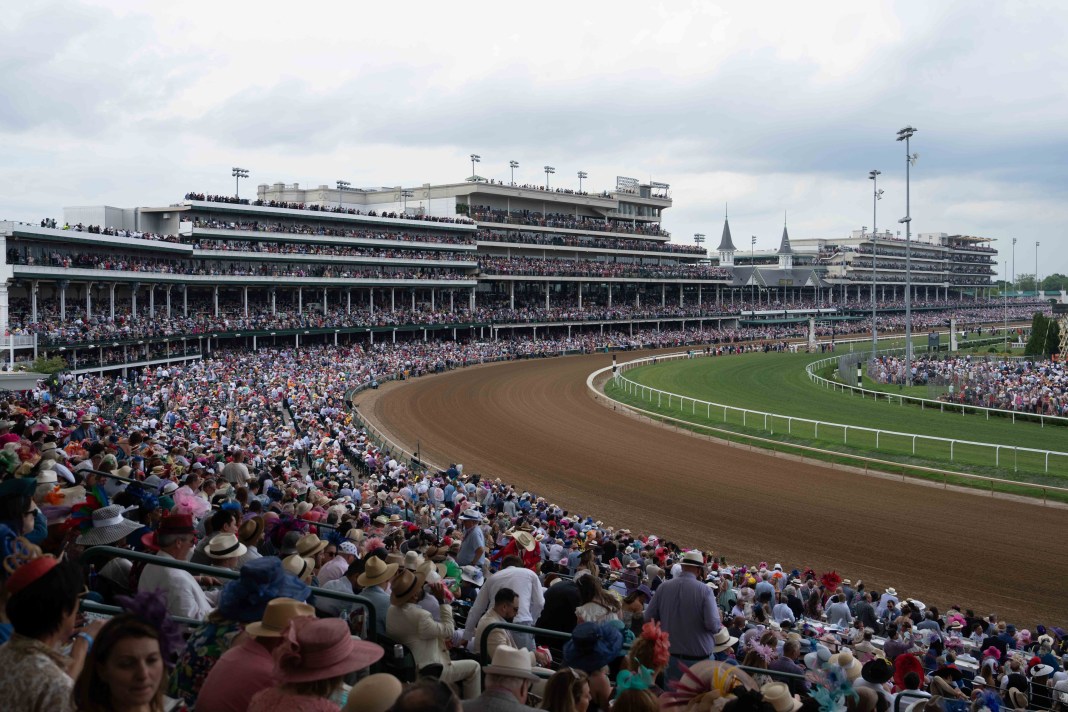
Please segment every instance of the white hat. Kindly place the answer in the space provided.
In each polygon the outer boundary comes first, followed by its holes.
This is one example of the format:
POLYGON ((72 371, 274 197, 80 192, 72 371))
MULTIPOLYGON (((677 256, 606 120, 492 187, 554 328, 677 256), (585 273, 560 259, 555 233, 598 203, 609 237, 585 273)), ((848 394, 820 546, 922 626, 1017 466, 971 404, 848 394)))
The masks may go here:
POLYGON ((530 653, 526 650, 520 650, 507 645, 499 645, 494 652, 491 664, 482 669, 485 673, 501 676, 519 678, 534 681, 541 679, 532 672, 531 659, 530 653))
POLYGON ((686 565, 702 567, 704 566, 704 558, 701 552, 696 550, 690 550, 683 553, 679 559, 679 563, 682 565, 686 565))
POLYGON ((732 647, 738 642, 738 638, 730 635, 726 627, 721 627, 719 631, 714 634, 714 653, 718 653, 732 647))
POLYGON ((236 535, 232 533, 219 533, 210 540, 205 552, 209 558, 216 559, 226 559, 243 556, 247 551, 247 547, 239 541, 236 535))
POLYGON ((462 566, 461 573, 461 579, 480 588, 484 584, 484 576, 481 568, 472 565, 462 566))
POLYGON ((341 553, 357 557, 359 556, 359 551, 356 545, 352 541, 344 540, 338 547, 338 551, 341 553))
POLYGON ((467 509, 459 515, 459 520, 464 521, 474 521, 478 522, 482 520, 482 514, 476 509, 467 509))

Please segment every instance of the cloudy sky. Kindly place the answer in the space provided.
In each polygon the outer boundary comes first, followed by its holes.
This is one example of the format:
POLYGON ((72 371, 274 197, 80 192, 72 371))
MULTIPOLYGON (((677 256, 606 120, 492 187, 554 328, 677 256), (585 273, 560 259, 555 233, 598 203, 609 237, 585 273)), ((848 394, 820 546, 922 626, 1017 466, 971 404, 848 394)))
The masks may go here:
POLYGON ((871 169, 882 170, 878 224, 894 226, 904 214, 905 149, 893 140, 899 127, 915 125, 912 212, 915 231, 977 234, 998 239, 1006 256, 1016 236, 1016 274, 1034 273, 1037 240, 1040 275, 1068 271, 1068 200, 1064 170, 1068 162, 1068 7, 1062 2, 681 2, 393 3, 141 2, 36 2, 15 4, 0 14, 0 181, 0 219, 61 218, 63 205, 160 205, 178 200, 186 191, 231 192, 230 166, 250 168, 249 186, 280 181, 316 185, 342 179, 362 187, 459 181, 470 173, 469 153, 481 153, 480 175, 507 180, 509 160, 518 160, 517 181, 543 182, 546 163, 555 167, 554 185, 577 184, 576 171, 588 171, 590 188, 613 187, 616 174, 671 183, 675 203, 664 223, 679 242, 701 231, 717 242, 726 202, 738 246, 755 234, 760 248, 776 246, 786 210, 792 237, 833 237, 872 223, 871 169))

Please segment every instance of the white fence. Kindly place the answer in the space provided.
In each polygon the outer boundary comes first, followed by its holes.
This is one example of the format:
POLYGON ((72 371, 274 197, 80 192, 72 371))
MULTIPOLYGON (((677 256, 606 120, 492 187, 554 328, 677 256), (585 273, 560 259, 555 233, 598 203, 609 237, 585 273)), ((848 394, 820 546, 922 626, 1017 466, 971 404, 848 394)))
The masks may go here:
MULTIPOLYGON (((1023 420, 1030 421, 1038 420, 1043 428, 1047 422, 1059 425, 1068 425, 1068 418, 1063 417, 971 405, 890 393, 841 383, 819 376, 817 372, 838 359, 839 355, 818 360, 806 365, 806 371, 810 380, 822 386, 836 390, 847 391, 877 400, 883 398, 889 402, 896 401, 903 406, 906 402, 920 405, 921 410, 937 407, 939 411, 961 412, 962 416, 967 413, 984 413, 988 420, 993 413, 997 417, 1010 418, 1014 424, 1018 417, 1023 420)), ((903 351, 903 349, 893 349, 877 353, 894 353, 903 351)))
POLYGON ((994 443, 945 438, 915 433, 899 432, 760 411, 707 401, 651 387, 627 378, 622 374, 637 367, 668 360, 688 359, 703 356, 700 352, 695 351, 642 358, 618 364, 614 380, 625 393, 657 405, 659 409, 677 407, 680 413, 697 415, 701 409, 705 418, 711 421, 713 409, 722 414, 722 423, 729 423, 731 414, 736 420, 740 415, 742 427, 753 428, 772 434, 795 435, 795 426, 803 426, 803 431, 796 436, 819 440, 822 428, 824 440, 840 437, 843 445, 870 445, 873 439, 875 449, 889 451, 910 450, 916 456, 918 443, 935 445, 939 450, 947 453, 949 461, 958 462, 962 451, 989 453, 986 466, 1001 467, 1006 458, 1011 456, 1013 471, 1019 471, 1021 456, 1026 469, 1040 469, 1046 473, 1050 473, 1051 459, 1056 472, 1068 472, 1068 453, 994 443), (886 446, 887 442, 898 444, 897 448, 886 446))

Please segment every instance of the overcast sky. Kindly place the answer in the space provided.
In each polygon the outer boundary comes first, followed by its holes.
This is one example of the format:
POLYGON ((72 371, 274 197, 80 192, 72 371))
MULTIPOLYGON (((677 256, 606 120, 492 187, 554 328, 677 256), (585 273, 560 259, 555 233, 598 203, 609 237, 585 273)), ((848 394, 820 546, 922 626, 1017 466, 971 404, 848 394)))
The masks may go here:
POLYGON ((905 212, 905 149, 894 136, 907 123, 919 128, 911 148, 920 154, 912 179, 912 225, 916 232, 964 233, 996 238, 1005 258, 1016 236, 1016 274, 1033 273, 1039 240, 1039 273, 1068 272, 1068 204, 1064 176, 1068 155, 1068 7, 1062 2, 681 2, 393 3, 143 2, 37 2, 9 4, 0 15, 0 218, 36 221, 45 216, 61 218, 63 205, 161 205, 179 200, 187 190, 232 193, 231 165, 250 169, 245 195, 259 183, 294 182, 312 186, 343 179, 362 187, 459 181, 470 174, 469 153, 481 154, 480 175, 508 180, 508 160, 518 160, 517 181, 544 182, 543 165, 556 167, 553 185, 577 185, 576 171, 587 170, 589 189, 613 188, 617 174, 670 183, 675 204, 663 223, 677 241, 689 242, 697 231, 717 245, 726 202, 739 248, 757 235, 759 249, 777 246, 786 210, 792 238, 836 237, 872 223, 871 169, 882 170, 878 225, 894 227, 905 212))

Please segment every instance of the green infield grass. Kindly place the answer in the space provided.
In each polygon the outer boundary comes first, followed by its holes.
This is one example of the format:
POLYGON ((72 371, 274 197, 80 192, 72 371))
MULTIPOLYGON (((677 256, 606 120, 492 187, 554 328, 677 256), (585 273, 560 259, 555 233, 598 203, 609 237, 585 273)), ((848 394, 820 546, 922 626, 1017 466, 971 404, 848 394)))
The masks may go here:
MULTIPOLYGON (((1045 454, 1017 451, 1015 447, 1068 452, 1068 427, 1011 420, 1005 417, 954 413, 872 399, 822 387, 810 381, 804 367, 828 354, 757 353, 731 356, 666 361, 626 371, 627 379, 661 390, 719 404, 775 414, 766 416, 698 404, 673 398, 669 406, 667 396, 627 393, 610 380, 604 388, 607 396, 652 412, 740 433, 771 437, 783 441, 920 466, 926 466, 1038 484, 1068 487, 1068 457, 1045 454), (926 439, 912 435, 924 435, 980 443, 975 445, 926 439), (897 432, 902 435, 880 434, 845 426, 857 426, 897 432), (823 421, 819 425, 795 419, 799 418, 823 421), (998 454, 992 445, 1003 445, 998 454)), ((930 397, 924 386, 910 394, 930 397)))

